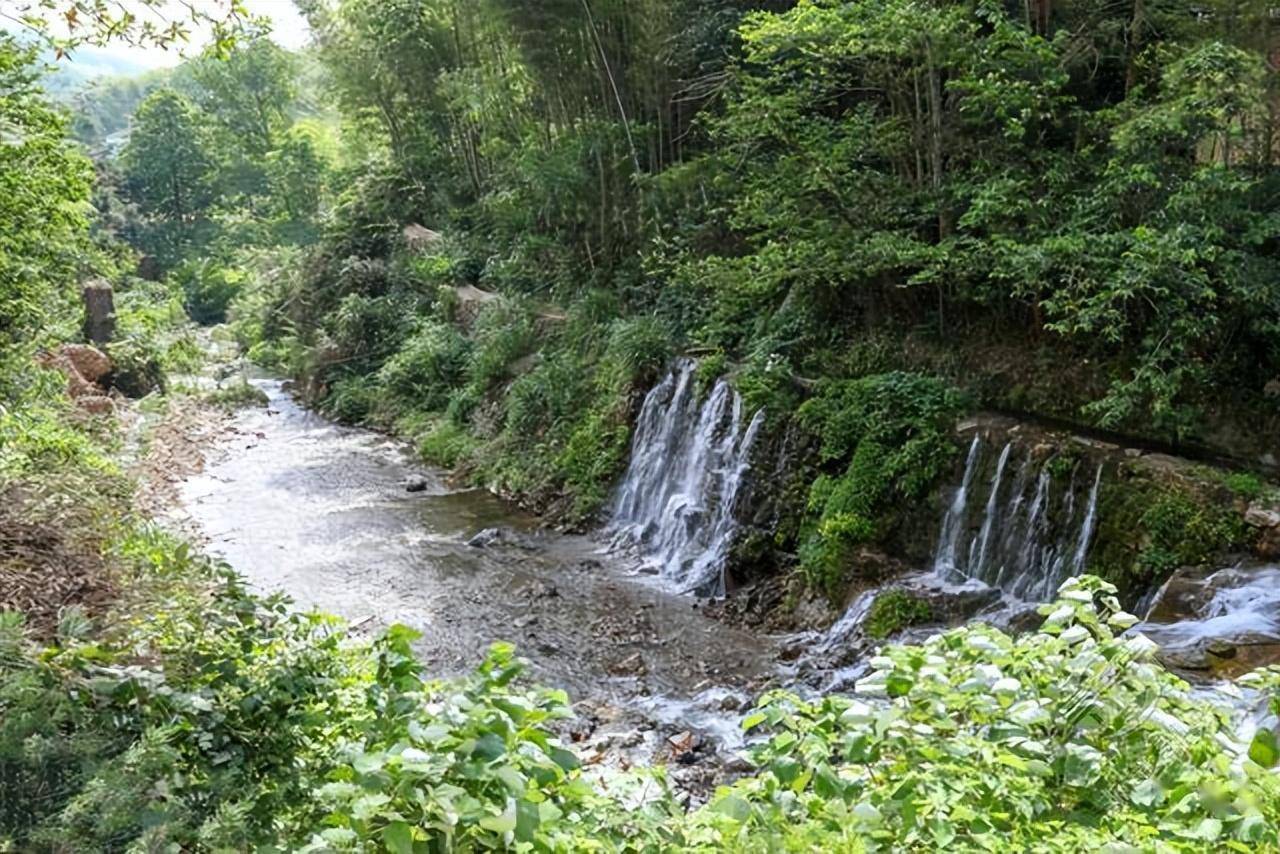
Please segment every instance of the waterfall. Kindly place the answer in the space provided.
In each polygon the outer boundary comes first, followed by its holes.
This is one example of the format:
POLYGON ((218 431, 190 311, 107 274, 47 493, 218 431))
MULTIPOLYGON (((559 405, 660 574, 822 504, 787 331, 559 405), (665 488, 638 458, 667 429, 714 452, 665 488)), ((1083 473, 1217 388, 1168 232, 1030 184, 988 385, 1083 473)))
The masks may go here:
POLYGON ((681 590, 724 595, 724 564, 737 527, 735 508, 750 466, 750 454, 765 420, 762 409, 743 428, 744 404, 739 394, 722 378, 702 404, 697 400, 692 360, 680 360, 671 373, 646 395, 635 431, 629 467, 613 499, 610 528, 615 545, 635 546, 645 564, 681 590))
POLYGON ((830 652, 845 643, 864 623, 881 591, 877 588, 859 594, 848 607, 841 617, 830 627, 817 646, 821 652, 830 652))
POLYGON ((957 572, 956 551, 966 512, 968 491, 973 477, 981 440, 975 437, 969 451, 961 484, 954 496, 944 520, 934 563, 935 572, 946 580, 958 580, 952 577, 957 572))
POLYGON ((1057 457, 1042 458, 1010 441, 997 454, 976 437, 971 444, 962 477, 945 512, 934 562, 934 574, 943 581, 954 583, 977 580, 1027 602, 1049 600, 1068 574, 1083 571, 1096 528, 1098 495, 1101 483, 1102 465, 1094 472, 1086 501, 1080 471, 1085 465, 1078 462, 1067 475, 1057 464, 1057 457), (1016 476, 1008 476, 1015 456, 1022 456, 1016 476))

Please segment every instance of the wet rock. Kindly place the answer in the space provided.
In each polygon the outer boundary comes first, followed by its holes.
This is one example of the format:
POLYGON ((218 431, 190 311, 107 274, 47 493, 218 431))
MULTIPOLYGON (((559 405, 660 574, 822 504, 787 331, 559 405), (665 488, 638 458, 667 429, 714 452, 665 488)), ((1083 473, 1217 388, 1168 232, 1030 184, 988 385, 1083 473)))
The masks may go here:
POLYGON ((1280 508, 1254 504, 1247 509, 1244 519, 1245 523, 1256 528, 1271 528, 1280 527, 1280 508))
POLYGON ((948 624, 956 624, 967 621, 981 611, 997 603, 1001 597, 999 589, 994 588, 956 589, 943 589, 921 586, 906 587, 912 595, 927 603, 935 621, 948 624))
POLYGON ((485 528, 467 541, 467 545, 474 548, 486 548, 498 546, 516 547, 527 550, 533 550, 539 547, 529 536, 501 527, 485 528))
POLYGON ((741 710, 745 704, 742 698, 731 694, 725 696, 720 702, 719 707, 721 711, 730 712, 741 710))
POLYGON ((426 491, 429 485, 428 481, 424 478, 416 477, 409 480, 405 485, 405 491, 411 493, 418 493, 426 491))
POLYGON ((685 730, 667 738, 667 742, 673 753, 678 754, 694 751, 700 747, 702 743, 701 737, 691 731, 685 730))
POLYGON ((1254 551, 1258 556, 1268 559, 1280 558, 1280 509, 1272 505, 1264 505, 1255 503, 1248 508, 1245 514, 1244 520, 1246 524, 1254 528, 1261 529, 1254 546, 1254 551))
POLYGON ((1212 599, 1214 594, 1213 586, 1208 582, 1210 571, 1202 569, 1188 567, 1177 570, 1166 583, 1159 593, 1146 619, 1151 623, 1168 624, 1197 619, 1212 599))
POLYGON ((609 667, 609 671, 612 675, 619 676, 635 676, 644 675, 647 671, 645 663, 641 654, 638 652, 620 661, 616 662, 609 667))
POLYGON ((559 598, 560 594, 557 588, 552 584, 545 582, 536 582, 529 588, 529 595, 533 598, 547 599, 550 598, 559 598))
POLYGON ((1275 559, 1280 558, 1280 527, 1275 527, 1264 530, 1254 546, 1254 552, 1260 557, 1267 559, 1275 559))
POLYGON ((107 415, 114 414, 115 410, 115 403, 111 398, 104 395, 85 395, 76 399, 77 406, 82 410, 90 414, 97 415, 107 415))

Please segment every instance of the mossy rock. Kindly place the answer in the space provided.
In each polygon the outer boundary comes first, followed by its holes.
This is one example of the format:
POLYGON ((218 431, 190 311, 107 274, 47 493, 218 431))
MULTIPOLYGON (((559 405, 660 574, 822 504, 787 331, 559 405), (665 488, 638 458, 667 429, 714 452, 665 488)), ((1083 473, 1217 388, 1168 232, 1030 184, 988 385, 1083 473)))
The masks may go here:
POLYGON ((884 591, 876 597, 869 611, 863 626, 866 636, 879 640, 885 639, 909 627, 929 622, 934 619, 933 609, 929 602, 904 590, 894 588, 884 591))
POLYGON ((1165 580, 1175 569, 1185 566, 1207 566, 1226 561, 1232 553, 1249 549, 1254 534, 1245 523, 1238 496, 1225 482, 1156 472, 1126 463, 1113 478, 1104 479, 1099 495, 1099 528, 1088 570, 1114 582, 1125 596, 1133 599, 1165 580))

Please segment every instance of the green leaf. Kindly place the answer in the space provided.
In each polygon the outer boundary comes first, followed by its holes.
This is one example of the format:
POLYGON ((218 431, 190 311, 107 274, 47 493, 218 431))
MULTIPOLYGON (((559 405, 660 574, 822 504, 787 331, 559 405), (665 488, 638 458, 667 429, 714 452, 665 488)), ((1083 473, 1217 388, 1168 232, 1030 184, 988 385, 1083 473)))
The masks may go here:
POLYGON ((413 830, 407 822, 399 821, 388 825, 383 831, 382 836, 386 847, 394 854, 413 854, 413 830))
POLYGON ((746 822, 751 814, 751 805, 745 800, 733 794, 719 799, 712 808, 716 812, 726 816, 740 823, 746 822))
POLYGON ((509 801, 506 809, 499 815, 486 815, 479 820, 480 827, 501 835, 513 832, 516 828, 518 820, 517 810, 514 801, 509 801))
POLYGON ((558 747, 552 746, 548 752, 550 757, 554 763, 567 772, 573 771, 580 767, 581 763, 576 754, 571 751, 558 747))
POLYGON ((1277 743, 1276 733, 1269 729, 1261 729, 1255 735, 1249 748, 1248 755, 1251 760, 1264 768, 1274 768, 1280 761, 1280 747, 1277 743))

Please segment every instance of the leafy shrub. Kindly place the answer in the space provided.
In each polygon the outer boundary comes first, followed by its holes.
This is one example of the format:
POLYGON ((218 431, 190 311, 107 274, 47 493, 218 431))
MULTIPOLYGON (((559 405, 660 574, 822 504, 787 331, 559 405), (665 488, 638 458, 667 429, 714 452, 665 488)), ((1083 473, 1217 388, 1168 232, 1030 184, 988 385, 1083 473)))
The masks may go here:
POLYGON ((797 413, 798 420, 819 440, 819 457, 824 466, 839 472, 821 474, 812 485, 808 499, 807 518, 800 548, 801 567, 810 582, 835 596, 850 566, 848 557, 853 546, 883 538, 895 519, 893 499, 921 498, 948 468, 956 451, 952 428, 965 403, 962 394, 936 378, 906 373, 888 373, 849 381, 827 382, 797 413))
POLYGON ((586 387, 586 373, 578 357, 565 350, 553 355, 529 372, 516 379, 509 388, 506 400, 506 429, 509 435, 526 445, 546 438, 549 432, 562 429, 574 415, 580 414, 582 405, 591 390, 586 387))
POLYGON ((366 378, 354 375, 345 375, 333 381, 321 403, 325 412, 342 421, 350 423, 363 423, 371 416, 379 402, 378 391, 366 378))
POLYGON ((749 729, 766 728, 772 736, 752 752, 760 772, 721 792, 692 822, 743 844, 780 835, 820 841, 830 849, 979 851, 1150 850, 1275 850, 1280 843, 1280 778, 1238 755, 1229 716, 1201 700, 1186 683, 1164 670, 1154 659, 1154 645, 1141 636, 1115 636, 1137 619, 1120 611, 1113 586, 1089 578, 1065 582, 1058 603, 1040 608, 1046 618, 1040 630, 1014 638, 981 624, 940 633, 919 646, 887 646, 872 661, 872 672, 855 685, 855 697, 831 696, 810 702, 782 692, 767 696, 743 724, 749 729))
POLYGON ((413 330, 414 320, 409 306, 395 296, 384 295, 371 297, 356 293, 345 296, 328 322, 328 327, 332 341, 345 360, 346 369, 353 371, 373 372, 389 357, 396 352, 413 330))
POLYGON ((617 385, 643 384, 650 385, 658 379, 667 366, 673 354, 673 344, 670 333, 658 318, 650 316, 638 316, 614 321, 609 328, 608 340, 603 360, 614 373, 614 379, 617 385))
POLYGON ((419 455, 427 462, 447 468, 454 468, 467 459, 473 452, 477 444, 467 431, 449 419, 434 422, 418 442, 419 455))
POLYGON ((794 412, 800 398, 791 364, 786 358, 775 355, 756 355, 748 361, 734 379, 734 385, 742 396, 747 409, 753 411, 763 408, 770 423, 777 424, 789 413, 794 412))
POLYGON ((194 322, 204 325, 220 324, 227 320, 228 308, 245 286, 247 276, 242 270, 226 266, 214 259, 204 258, 199 260, 185 263, 170 274, 182 290, 186 311, 194 322))
POLYGON ((572 521, 585 521, 605 503, 613 480, 626 465, 630 443, 631 430, 624 413, 619 413, 616 408, 612 411, 592 408, 579 422, 556 460, 556 465, 573 498, 572 521))
POLYGON ((241 377, 236 381, 228 383, 208 393, 205 397, 211 404, 233 410, 256 406, 265 406, 269 400, 267 394, 241 377))
POLYGON ((864 622, 864 630, 869 637, 882 640, 910 626, 929 621, 934 616, 929 603, 903 590, 891 589, 882 592, 876 596, 864 622))
POLYGON ((130 398, 140 398, 157 391, 163 391, 167 385, 163 365, 165 354, 156 338, 133 336, 111 342, 106 348, 112 362, 112 369, 109 379, 110 385, 130 398))
POLYGON ((510 377, 513 363, 531 352, 537 343, 533 314, 522 305, 505 299, 488 303, 481 308, 474 323, 473 336, 474 345, 467 369, 468 381, 473 390, 482 395, 510 377))
POLYGON ((203 350, 194 336, 188 333, 184 333, 174 337, 165 349, 161 358, 161 365, 166 372, 173 373, 195 374, 199 371, 204 361, 205 355, 203 350))
POLYGON ((1163 580, 1174 570, 1186 566, 1202 566, 1224 558, 1229 552, 1247 547, 1250 533, 1241 513, 1232 505, 1230 494, 1185 482, 1165 482, 1138 475, 1104 480, 1099 497, 1099 524, 1097 545, 1090 560, 1090 569, 1118 584, 1126 595, 1137 595, 1163 580))
POLYGON ((462 382, 470 350, 468 342, 452 327, 432 322, 423 322, 395 354, 383 365, 378 374, 378 381, 399 407, 415 408, 424 411, 443 411, 448 404, 451 392, 462 382))

